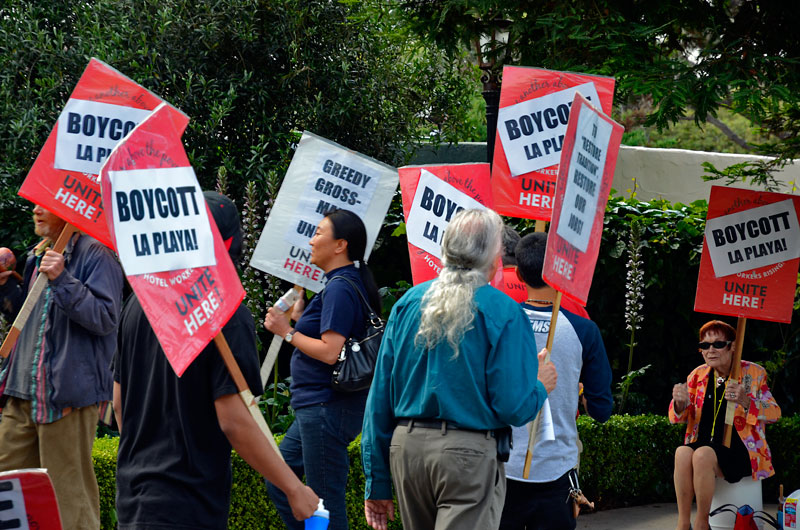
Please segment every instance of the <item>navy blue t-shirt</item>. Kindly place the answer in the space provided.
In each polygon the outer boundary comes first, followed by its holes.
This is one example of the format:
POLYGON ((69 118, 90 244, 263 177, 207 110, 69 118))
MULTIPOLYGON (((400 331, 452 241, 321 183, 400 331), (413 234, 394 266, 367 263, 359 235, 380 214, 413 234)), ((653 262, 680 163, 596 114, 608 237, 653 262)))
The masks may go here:
MULTIPOLYGON (((333 331, 347 338, 352 337, 361 338, 364 332, 366 315, 361 300, 350 284, 343 279, 335 280, 337 276, 345 276, 354 282, 366 297, 366 290, 361 279, 359 270, 353 265, 348 265, 326 273, 327 283, 322 292, 312 298, 295 326, 296 331, 315 339, 320 339, 322 334, 327 331, 333 331)), ((333 366, 312 358, 295 348, 291 361, 291 406, 296 409, 307 406, 333 401, 354 394, 340 394, 332 389, 331 384, 333 366)))

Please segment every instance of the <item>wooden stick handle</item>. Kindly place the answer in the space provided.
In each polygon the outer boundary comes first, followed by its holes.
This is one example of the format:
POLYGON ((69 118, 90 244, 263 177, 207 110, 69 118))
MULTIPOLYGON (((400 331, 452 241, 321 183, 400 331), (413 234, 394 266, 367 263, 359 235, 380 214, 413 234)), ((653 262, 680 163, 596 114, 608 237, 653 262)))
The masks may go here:
POLYGON ((553 305, 549 330, 548 333, 548 338, 546 343, 546 347, 548 351, 546 357, 546 361, 549 362, 554 340, 556 325, 562 298, 562 294, 560 291, 556 291, 556 296, 553 305))
POLYGON ((247 407, 256 424, 265 436, 268 442, 277 455, 283 460, 284 459, 275 440, 273 435, 264 418, 256 402, 255 398, 249 389, 239 392, 239 394, 244 403, 247 407))
POLYGON ((537 414, 536 418, 528 424, 528 443, 523 470, 523 478, 528 479, 530 474, 530 470, 532 459, 532 449, 535 444, 536 432, 537 434, 541 420, 540 419, 540 414, 537 414))
POLYGON ((63 228, 61 233, 57 239, 52 249, 55 252, 59 253, 63 253, 66 246, 73 234, 77 231, 77 227, 68 222, 63 228))
POLYGON ((249 388, 243 375, 222 332, 220 332, 214 338, 214 342, 228 370, 236 385, 242 400, 259 428, 265 436, 270 444, 279 456, 283 459, 271 431, 267 425, 252 393, 249 388))
MULTIPOLYGON (((25 301, 19 311, 10 331, 0 347, 0 357, 4 358, 8 356, 13 348, 32 311, 43 292, 48 280, 45 274, 40 272, 37 277, 32 288, 29 291, 25 301)), ((55 252, 62 253, 68 242, 77 229, 74 225, 67 223, 63 228, 52 249, 55 252)))
MULTIPOLYGON (((529 479, 530 468, 532 457, 532 450, 535 445, 541 421, 541 411, 532 422, 528 425, 528 443, 523 471, 523 479, 529 479)), ((545 361, 550 362, 551 351, 554 339, 555 331, 562 295, 561 291, 557 291, 553 305, 549 330, 546 344, 547 352, 545 361)))
POLYGON ((222 332, 220 332, 213 339, 216 346, 239 392, 250 389, 242 373, 222 332))
MULTIPOLYGON (((735 347, 729 377, 730 380, 734 380, 740 383, 741 375, 741 362, 746 323, 746 317, 738 317, 735 340, 735 347)), ((729 448, 731 443, 732 433, 732 426, 734 422, 735 407, 735 403, 727 401, 723 442, 724 446, 729 448)))
POLYGON ((542 220, 536 220, 534 226, 534 231, 537 232, 545 232, 546 221, 542 220))
POLYGON ((21 330, 19 328, 12 326, 5 338, 0 349, 0 357, 5 358, 9 355, 20 335, 21 330))

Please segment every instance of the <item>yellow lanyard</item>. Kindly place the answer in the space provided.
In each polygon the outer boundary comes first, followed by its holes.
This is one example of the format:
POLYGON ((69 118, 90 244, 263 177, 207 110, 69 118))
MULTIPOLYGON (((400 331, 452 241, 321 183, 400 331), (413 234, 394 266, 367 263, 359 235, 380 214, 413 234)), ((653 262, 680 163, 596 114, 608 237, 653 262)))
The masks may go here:
MULTIPOLYGON (((715 429, 715 426, 718 414, 721 409, 721 407, 724 395, 724 391, 717 402, 717 385, 716 378, 711 382, 714 386, 714 413, 710 441, 713 441, 715 429)), ((727 386, 727 379, 724 385, 727 386)))

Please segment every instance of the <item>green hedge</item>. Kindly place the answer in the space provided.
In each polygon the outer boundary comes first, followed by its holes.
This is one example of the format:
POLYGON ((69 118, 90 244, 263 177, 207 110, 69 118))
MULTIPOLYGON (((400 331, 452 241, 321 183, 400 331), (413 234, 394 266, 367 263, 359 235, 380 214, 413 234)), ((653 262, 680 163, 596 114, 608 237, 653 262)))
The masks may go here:
MULTIPOLYGON (((656 502, 674 502, 672 479, 674 449, 682 442, 685 425, 671 425, 665 416, 650 415, 634 416, 613 416, 606 424, 600 424, 584 416, 578 419, 578 429, 584 448, 581 458, 580 479, 583 490, 599 509, 656 502)), ((232 502, 229 528, 247 530, 261 528, 270 529, 283 527, 274 507, 267 497, 263 479, 234 453, 232 502)), ((767 427, 767 438, 772 450, 776 476, 764 481, 763 489, 765 502, 774 502, 778 494, 778 485, 783 482, 790 491, 797 487, 800 474, 800 454, 797 450, 800 437, 800 415, 793 415, 767 427)), ((102 529, 113 529, 116 519, 114 508, 117 438, 99 438, 95 443, 93 455, 100 488, 102 529)), ((351 529, 364 530, 368 528, 363 516, 364 475, 361 468, 359 437, 349 448, 351 464, 347 495, 348 513, 351 529)), ((397 520, 390 528, 403 528, 397 520)))

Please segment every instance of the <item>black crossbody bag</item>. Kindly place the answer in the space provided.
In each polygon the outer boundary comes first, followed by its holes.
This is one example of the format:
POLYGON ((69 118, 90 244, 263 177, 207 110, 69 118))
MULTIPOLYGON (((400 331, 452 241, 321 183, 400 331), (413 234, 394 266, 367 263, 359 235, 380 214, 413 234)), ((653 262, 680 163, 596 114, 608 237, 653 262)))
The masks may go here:
POLYGON ((348 282, 360 299, 366 315, 366 325, 365 336, 361 339, 347 338, 344 344, 333 370, 331 382, 332 387, 339 392, 350 393, 368 389, 372 381, 377 360, 378 353, 385 327, 385 323, 373 310, 356 284, 351 280, 343 276, 338 276, 333 279, 340 278, 348 282))

